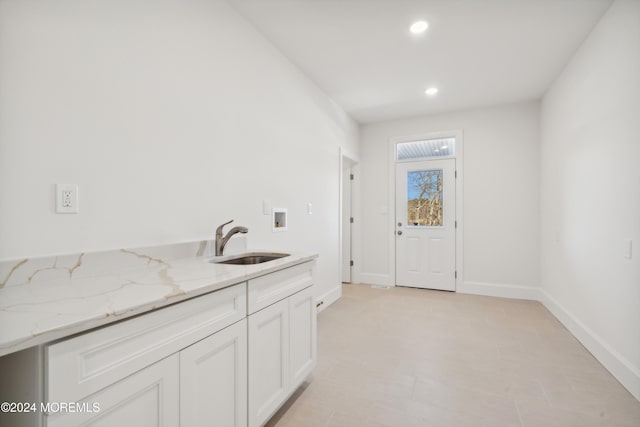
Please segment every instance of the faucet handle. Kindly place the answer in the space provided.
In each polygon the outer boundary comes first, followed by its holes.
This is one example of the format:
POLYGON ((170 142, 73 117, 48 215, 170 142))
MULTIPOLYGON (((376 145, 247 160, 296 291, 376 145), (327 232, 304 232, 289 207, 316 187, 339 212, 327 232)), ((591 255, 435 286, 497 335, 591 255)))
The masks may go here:
POLYGON ((217 228, 216 233, 221 235, 223 227, 233 222, 234 220, 227 221, 229 222, 224 223, 217 228))

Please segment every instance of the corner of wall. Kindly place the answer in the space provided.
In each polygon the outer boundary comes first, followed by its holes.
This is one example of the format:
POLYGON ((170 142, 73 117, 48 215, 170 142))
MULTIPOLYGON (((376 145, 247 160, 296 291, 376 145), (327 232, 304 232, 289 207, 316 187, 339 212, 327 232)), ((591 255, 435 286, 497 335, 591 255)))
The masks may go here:
POLYGON ((640 370, 608 344, 592 330, 543 289, 540 289, 540 301, 578 340, 635 398, 640 400, 640 370))

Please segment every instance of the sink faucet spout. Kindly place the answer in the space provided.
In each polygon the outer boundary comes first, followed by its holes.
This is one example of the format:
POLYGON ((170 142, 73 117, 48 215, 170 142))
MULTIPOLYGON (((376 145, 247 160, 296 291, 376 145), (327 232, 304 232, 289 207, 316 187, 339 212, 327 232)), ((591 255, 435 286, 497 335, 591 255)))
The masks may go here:
POLYGON ((216 231, 216 237, 215 241, 216 245, 215 254, 217 256, 222 256, 225 247, 228 241, 234 234, 239 233, 248 233, 248 228, 242 226, 238 226, 234 227, 223 237, 223 227, 233 222, 232 220, 219 226, 216 231))

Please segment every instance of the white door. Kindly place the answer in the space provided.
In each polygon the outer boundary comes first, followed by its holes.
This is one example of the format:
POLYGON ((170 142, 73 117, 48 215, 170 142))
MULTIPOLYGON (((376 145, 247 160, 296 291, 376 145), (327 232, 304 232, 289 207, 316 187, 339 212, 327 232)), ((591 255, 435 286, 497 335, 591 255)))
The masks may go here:
POLYGON ((137 426, 144 427, 174 427, 179 425, 179 355, 174 354, 111 385, 79 402, 78 407, 89 409, 76 412, 59 412, 51 416, 46 417, 45 424, 49 427, 66 427, 75 426, 110 427, 137 426), (100 406, 94 409, 94 403, 100 406))
POLYGON ((259 427, 277 410, 287 397, 289 393, 290 375, 289 348, 289 299, 284 299, 248 316, 249 373, 249 397, 248 401, 249 409, 249 427, 259 427))
POLYGON ((395 229, 396 251, 396 285, 454 291, 455 287, 455 166, 455 159, 396 162, 396 225, 395 229))
POLYGON ((289 298, 290 320, 290 365, 291 375, 290 375, 292 387, 295 387, 302 383, 307 376, 312 372, 316 365, 316 311, 313 287, 310 287, 293 295, 289 298))
POLYGON ((247 427, 247 323, 244 319, 196 343, 180 352, 180 427, 247 427))
POLYGON ((352 180, 351 181, 352 172, 350 163, 343 168, 342 191, 342 281, 344 283, 351 283, 351 277, 352 271, 351 262, 352 258, 351 249, 351 244, 352 226, 351 219, 352 215, 351 202, 352 180))

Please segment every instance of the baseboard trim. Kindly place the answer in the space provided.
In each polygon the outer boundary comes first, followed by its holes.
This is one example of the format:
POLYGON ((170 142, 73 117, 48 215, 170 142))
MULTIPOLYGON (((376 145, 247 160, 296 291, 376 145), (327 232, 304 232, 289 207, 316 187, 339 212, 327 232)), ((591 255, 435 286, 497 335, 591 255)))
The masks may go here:
POLYGON ((318 307, 318 314, 339 299, 342 295, 342 284, 340 284, 335 287, 329 291, 321 295, 316 298, 316 304, 320 304, 318 307))
POLYGON ((523 299, 539 301, 541 296, 540 292, 540 288, 529 286, 502 284, 498 284, 479 282, 467 282, 462 283, 457 287, 456 291, 460 293, 507 298, 518 299, 523 299))
POLYGON ((457 292, 469 294, 507 298, 532 300, 541 302, 578 340, 636 399, 640 401, 640 369, 622 356, 603 340, 594 332, 543 289, 537 287, 476 282, 465 282, 457 287, 457 292))
POLYGON ((634 365, 603 341, 599 336, 576 317, 545 291, 540 289, 540 301, 584 346, 637 400, 640 400, 640 369, 634 365))
POLYGON ((367 273, 361 272, 359 275, 359 283, 366 284, 384 286, 394 286, 391 280, 389 275, 383 274, 371 273, 367 273))

